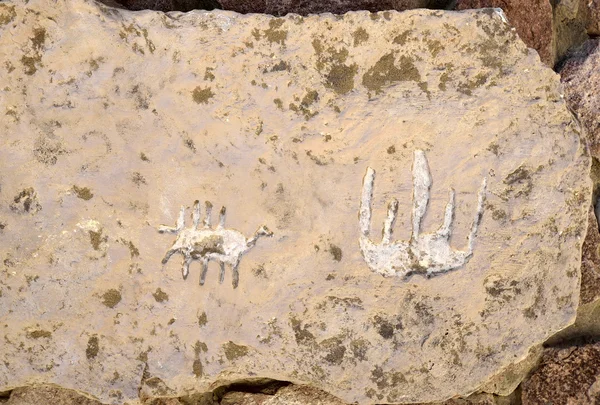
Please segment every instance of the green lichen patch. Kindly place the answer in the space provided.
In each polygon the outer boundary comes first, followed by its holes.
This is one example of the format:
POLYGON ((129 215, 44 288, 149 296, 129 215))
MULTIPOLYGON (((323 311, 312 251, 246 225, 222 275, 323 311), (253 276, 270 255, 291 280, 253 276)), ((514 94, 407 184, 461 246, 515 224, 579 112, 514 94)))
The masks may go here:
POLYGON ((121 237, 119 241, 126 246, 127 246, 130 252, 130 254, 131 258, 138 257, 140 253, 138 248, 134 245, 132 241, 128 241, 121 237))
POLYGON ((354 88, 354 78, 358 71, 358 66, 355 64, 350 64, 346 63, 349 53, 346 48, 336 49, 332 46, 326 48, 319 39, 314 39, 312 44, 316 57, 316 69, 324 74, 324 83, 325 87, 330 88, 340 95, 346 94, 354 88))
POLYGON ((214 81, 215 77, 214 73, 213 75, 214 68, 208 67, 205 70, 204 78, 205 82, 206 80, 210 81, 214 81))
POLYGON ((438 56, 438 55, 444 48, 443 44, 438 40, 427 40, 426 43, 429 51, 434 58, 438 56))
POLYGON ((203 374, 203 367, 202 363, 200 359, 195 359, 192 365, 192 370, 193 374, 197 377, 201 377, 203 374))
POLYGON ((400 35, 395 36, 392 42, 395 44, 398 44, 402 46, 407 45, 405 44, 409 41, 412 31, 413 30, 406 30, 399 34, 400 35))
POLYGON ((88 343, 86 349, 86 359, 91 360, 98 356, 99 350, 99 339, 97 336, 93 336, 88 339, 88 343))
POLYGON ((198 325, 201 327, 206 325, 208 321, 206 312, 204 311, 199 315, 198 316, 198 325))
POLYGON ((50 136, 45 137, 41 135, 36 141, 34 145, 33 154, 37 161, 45 165, 49 166, 54 165, 57 163, 59 156, 61 156, 68 153, 68 152, 60 140, 50 136))
POLYGON ((196 342, 194 345, 194 352, 196 357, 198 357, 202 351, 206 353, 208 351, 208 347, 207 346, 204 342, 196 341, 196 342))
POLYGON ((396 82, 409 81, 413 81, 418 84, 421 83, 421 77, 419 71, 414 64, 412 59, 404 55, 401 56, 398 61, 399 67, 396 67, 394 53, 390 52, 379 59, 363 76, 362 84, 369 90, 377 94, 381 93, 383 87, 396 82))
POLYGON ((332 256, 334 261, 340 262, 341 261, 343 256, 342 249, 335 245, 331 244, 330 244, 329 248, 329 252, 330 252, 332 256))
POLYGON ((307 325, 302 326, 302 322, 298 319, 295 316, 290 317, 290 321, 297 345, 313 346, 315 343, 315 338, 313 334, 307 329, 307 325))
POLYGON ((89 230, 88 232, 90 239, 90 243, 92 246, 94 250, 99 251, 101 250, 101 245, 106 242, 107 242, 108 238, 107 236, 103 236, 103 230, 101 229, 97 231, 89 230))
POLYGON ((341 339, 337 337, 331 337, 333 338, 325 339, 320 344, 320 349, 326 352, 324 358, 325 361, 332 365, 340 365, 342 362, 347 349, 342 343, 341 339))
POLYGON ((311 90, 306 93, 301 102, 301 106, 307 107, 316 102, 319 98, 318 92, 315 90, 311 90))
POLYGON ((239 358, 243 357, 247 355, 249 350, 246 346, 236 344, 230 341, 222 345, 222 348, 224 352, 225 356, 229 361, 233 361, 239 358))
POLYGON ((33 33, 33 37, 29 39, 31 40, 33 49, 37 52, 41 51, 43 49, 46 39, 46 32, 45 28, 34 28, 33 33))
POLYGON ((161 290, 161 288, 157 288, 155 292, 153 293, 152 294, 154 298, 156 301, 157 302, 161 303, 169 300, 169 297, 167 293, 161 290))
POLYGON ((141 152, 140 153, 140 158, 141 160, 146 162, 150 162, 150 160, 145 153, 141 152))
POLYGON ((43 330, 31 330, 33 331, 28 331, 26 334, 27 338, 34 339, 47 338, 51 338, 53 334, 49 331, 43 330))
POLYGON ((36 191, 31 187, 29 187, 24 189, 18 194, 13 198, 13 201, 10 205, 11 210, 15 212, 23 213, 27 213, 34 214, 40 211, 42 207, 39 202, 36 191))
POLYGON ((194 102, 198 104, 208 104, 209 100, 214 97, 215 93, 213 93, 211 87, 208 87, 202 88, 198 85, 192 92, 192 97, 194 102))
POLYGON ((325 78, 325 86, 334 90, 337 94, 342 95, 351 91, 354 87, 354 78, 358 71, 358 66, 355 64, 348 65, 344 64, 334 64, 325 78))
POLYGON ((113 308, 120 302, 122 298, 121 294, 118 290, 114 289, 109 289, 102 295, 103 305, 104 305, 109 308, 113 308))
POLYGON ((87 201, 91 199, 94 195, 88 187, 79 187, 75 185, 74 184, 72 188, 78 198, 82 199, 87 201))
POLYGON ((280 18, 276 18, 269 21, 269 28, 263 31, 263 35, 265 39, 266 39, 271 43, 276 43, 281 45, 285 45, 285 42, 287 38, 288 32, 285 30, 280 29, 286 20, 280 18))
POLYGON ((134 172, 131 177, 131 181, 137 186, 139 187, 142 185, 146 185, 148 184, 146 179, 145 178, 142 174, 138 172, 134 172))
POLYGON ((350 348, 352 355, 356 360, 363 361, 368 361, 366 354, 370 345, 370 344, 367 340, 363 339, 355 339, 350 342, 350 348))
POLYGON ((37 54, 33 56, 29 56, 23 55, 21 59, 22 60, 20 60, 24 67, 24 73, 27 75, 34 75, 37 71, 37 66, 35 65, 41 64, 41 55, 37 54))
POLYGON ((482 86, 487 82, 489 75, 484 73, 479 73, 473 78, 464 82, 460 82, 457 86, 457 91, 470 96, 475 89, 482 86))
POLYGON ((17 14, 14 5, 9 5, 2 3, 0 3, 0 26, 2 26, 6 25, 10 23, 16 18, 17 14))
POLYGON ((369 35, 366 30, 362 27, 358 27, 352 34, 353 40, 353 44, 355 47, 369 40, 369 35))

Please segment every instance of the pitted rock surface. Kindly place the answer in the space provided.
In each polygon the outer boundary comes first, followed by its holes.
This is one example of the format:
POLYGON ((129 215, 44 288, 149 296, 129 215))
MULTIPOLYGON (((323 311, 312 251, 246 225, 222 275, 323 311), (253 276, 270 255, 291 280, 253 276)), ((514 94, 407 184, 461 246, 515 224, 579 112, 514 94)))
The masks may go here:
POLYGON ((542 65, 497 11, 446 12, 426 10, 278 18, 219 11, 182 13, 126 12, 80 0, 0 3, 1 98, 0 201, 0 321, 3 345, 0 354, 0 392, 36 381, 84 391, 106 403, 121 403, 139 397, 175 397, 256 376, 313 385, 349 403, 432 402, 469 394, 527 357, 530 349, 573 322, 579 300, 580 262, 590 200, 589 160, 576 123, 561 100, 558 76, 542 65), (380 267, 371 269, 361 253, 361 234, 373 242, 380 267), (462 257, 463 264, 443 267, 450 257, 462 257), (207 221, 205 201, 212 201, 212 222, 207 221), (199 284, 204 262, 209 259, 204 285, 199 284), (428 263, 436 263, 437 273, 428 278, 428 263), (220 261, 225 262, 222 284, 220 261))

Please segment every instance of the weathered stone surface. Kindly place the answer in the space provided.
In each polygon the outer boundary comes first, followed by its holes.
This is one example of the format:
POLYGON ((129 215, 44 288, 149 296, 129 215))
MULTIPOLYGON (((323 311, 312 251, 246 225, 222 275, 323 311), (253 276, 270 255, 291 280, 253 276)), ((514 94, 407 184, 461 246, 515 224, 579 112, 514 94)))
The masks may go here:
POLYGON ((564 86, 565 97, 570 109, 574 111, 584 127, 589 143, 592 156, 600 159, 600 122, 598 118, 600 114, 600 39, 592 39, 588 41, 569 58, 560 70, 561 80, 564 86))
POLYGON ((234 11, 241 13, 265 13, 277 16, 282 16, 289 13, 293 13, 306 16, 310 14, 325 13, 343 14, 350 11, 365 10, 375 12, 375 11, 392 10, 401 11, 419 8, 443 9, 452 2, 448 0, 330 0, 226 0, 220 0, 223 9, 234 11))
POLYGON ((600 402, 600 344, 590 344, 590 345, 561 348, 552 348, 546 349, 541 365, 531 376, 528 380, 523 383, 522 398, 523 405, 570 404, 596 404, 600 402))
POLYGON ((553 45, 553 10, 550 1, 544 0, 458 0, 456 4, 456 9, 460 10, 491 7, 495 7, 503 9, 509 21, 515 28, 521 39, 530 47, 534 49, 539 53, 541 60, 549 66, 553 66, 555 62, 555 55, 553 45))
POLYGON ((581 250, 590 202, 589 158, 579 140, 578 129, 560 96, 558 78, 519 40, 501 15, 491 10, 457 13, 426 10, 282 18, 226 12, 163 13, 118 11, 80 0, 51 2, 34 0, 0 4, 0 55, 5 73, 0 75, 2 148, 0 152, 0 253, 2 260, 0 314, 3 346, 0 356, 0 391, 41 381, 85 391, 107 403, 208 391, 233 381, 257 376, 314 385, 347 402, 432 402, 469 394, 527 356, 530 349, 573 321, 579 298, 581 250), (195 213, 196 199, 214 202, 214 225, 204 227, 205 206, 195 213), (224 229, 217 227, 220 205, 228 206, 224 229), (211 259, 204 285, 199 285, 203 259, 211 259), (222 285, 218 260, 227 262, 222 285))

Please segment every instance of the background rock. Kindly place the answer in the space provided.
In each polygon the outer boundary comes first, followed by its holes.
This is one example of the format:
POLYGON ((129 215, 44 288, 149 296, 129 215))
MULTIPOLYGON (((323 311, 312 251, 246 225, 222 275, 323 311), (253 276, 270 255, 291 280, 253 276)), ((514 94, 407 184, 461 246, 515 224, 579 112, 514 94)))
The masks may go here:
POLYGON ((303 15, 322 13, 326 13, 343 14, 350 11, 366 10, 372 12, 388 10, 393 10, 400 11, 421 8, 441 9, 446 7, 452 2, 448 0, 335 0, 331 1, 317 0, 256 0, 220 0, 224 9, 244 13, 265 13, 278 16, 282 16, 291 13, 303 15))
POLYGON ((553 10, 550 1, 544 0, 458 0, 456 4, 456 9, 460 10, 493 7, 501 8, 505 13, 509 21, 515 28, 521 39, 530 47, 536 50, 539 54, 542 61, 552 68, 556 60, 553 41, 553 10))
MULTIPOLYGON (((2 267, 0 313, 4 343, 0 384, 2 390, 40 380, 86 391, 106 402, 119 403, 139 397, 179 397, 187 392, 207 392, 228 382, 259 376, 313 384, 349 402, 425 402, 470 393, 525 357, 550 335, 572 323, 578 305, 581 249, 590 197, 589 164, 575 124, 560 97, 558 80, 518 38, 494 10, 456 13, 423 10, 280 19, 227 12, 173 14, 120 12, 85 1, 32 2, 0 4, 0 54, 6 74, 0 77, 3 147, 0 151, 0 199, 2 267), (377 171, 373 208, 373 237, 377 242, 391 197, 400 199, 396 240, 410 240, 414 151, 426 153, 434 182, 422 232, 430 236, 443 222, 448 189, 457 189, 451 249, 466 249, 483 177, 489 181, 473 258, 461 268, 435 277, 384 277, 369 269, 360 250, 358 216, 363 179, 371 166, 377 171), (272 239, 261 239, 241 261, 239 286, 233 288, 231 267, 220 285, 218 263, 210 263, 206 285, 199 286, 200 263, 193 261, 189 279, 181 279, 182 265, 174 258, 163 266, 161 260, 176 237, 157 233, 161 223, 175 225, 181 204, 188 207, 184 226, 190 227, 190 207, 197 198, 228 206, 227 226, 249 235, 263 223, 275 232, 272 239)), ((212 244, 201 253, 218 252, 212 244)))
POLYGON ((573 53, 559 70, 561 81, 564 87, 565 97, 570 108, 577 116, 581 122, 590 145, 592 156, 600 158, 600 122, 598 118, 600 114, 600 66, 600 39, 591 39, 573 53))
POLYGON ((523 384, 522 405, 544 405, 552 403, 559 404, 597 404, 600 400, 600 387, 598 382, 600 375, 600 344, 590 344, 590 345, 561 348, 552 348, 546 349, 541 365, 523 384))
POLYGON ((117 0, 120 2, 113 5, 105 2, 113 0, 105 0, 101 2, 113 7, 120 6, 132 10, 142 10, 146 9, 166 12, 169 11, 178 11, 187 12, 195 9, 200 10, 205 10, 222 9, 221 5, 218 0, 117 0))

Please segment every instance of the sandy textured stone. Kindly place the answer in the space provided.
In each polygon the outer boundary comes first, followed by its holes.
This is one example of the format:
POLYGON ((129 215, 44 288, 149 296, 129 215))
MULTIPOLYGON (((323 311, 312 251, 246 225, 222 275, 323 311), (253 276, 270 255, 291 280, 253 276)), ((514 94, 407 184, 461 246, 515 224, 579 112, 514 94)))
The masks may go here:
POLYGON ((469 394, 529 355, 530 349, 573 321, 579 298, 581 250, 590 202, 589 159, 579 139, 578 129, 560 96, 558 78, 516 36, 502 15, 490 10, 457 13, 425 10, 282 18, 221 12, 170 13, 117 11, 89 2, 33 0, 0 4, 0 46, 1 74, 0 229, 0 320, 3 348, 0 354, 0 391, 34 382, 47 382, 87 392, 106 403, 207 392, 241 378, 263 377, 316 386, 349 403, 432 402, 469 394), (205 227, 205 200, 213 202, 212 224, 205 227), (210 259, 205 284, 199 285, 203 259, 210 259), (227 207, 223 228, 218 228, 221 205, 227 207), (226 262, 222 285, 218 260, 226 262))
POLYGON ((540 366, 523 385, 522 398, 522 405, 571 404, 596 404, 600 402, 600 343, 566 348, 547 348, 540 366))
POLYGON ((510 22, 516 29, 521 39, 530 47, 534 49, 539 53, 541 60, 549 66, 553 66, 555 62, 555 55, 553 47, 553 10, 550 1, 544 0, 458 0, 456 4, 456 9, 460 10, 489 7, 495 7, 500 8, 505 12, 507 17, 510 22))
POLYGON ((241 13, 265 13, 277 16, 282 16, 290 13, 294 13, 305 16, 309 14, 326 13, 342 14, 351 11, 365 10, 375 12, 375 11, 392 10, 400 11, 418 8, 428 8, 439 9, 444 8, 452 2, 448 0, 299 0, 220 0, 223 9, 234 11, 241 13))

